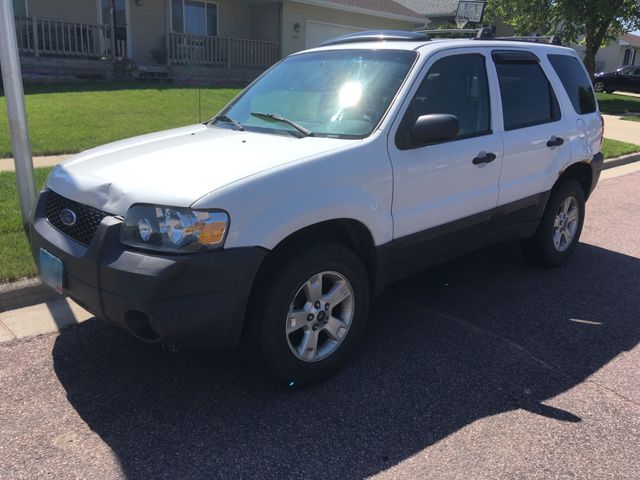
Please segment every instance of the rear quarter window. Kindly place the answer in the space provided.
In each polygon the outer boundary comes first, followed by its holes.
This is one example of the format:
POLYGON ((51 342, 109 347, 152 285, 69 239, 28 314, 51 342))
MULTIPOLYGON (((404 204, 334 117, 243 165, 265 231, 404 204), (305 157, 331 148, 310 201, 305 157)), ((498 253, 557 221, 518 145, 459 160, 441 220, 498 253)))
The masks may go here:
POLYGON ((549 54, 548 58, 552 66, 559 77, 569 98, 577 114, 586 114, 596 112, 596 100, 591 83, 578 59, 569 55, 549 54))

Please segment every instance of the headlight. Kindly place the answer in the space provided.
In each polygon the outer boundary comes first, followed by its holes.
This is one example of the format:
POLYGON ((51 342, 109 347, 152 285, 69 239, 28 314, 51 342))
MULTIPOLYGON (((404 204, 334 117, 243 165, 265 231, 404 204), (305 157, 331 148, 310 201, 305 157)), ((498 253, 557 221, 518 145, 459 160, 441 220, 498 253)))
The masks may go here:
POLYGON ((185 252, 204 251, 220 247, 223 245, 229 222, 228 213, 221 211, 215 211, 193 210, 185 208, 164 207, 148 205, 134 205, 128 210, 121 233, 121 240, 124 244, 145 249, 168 252, 185 252))

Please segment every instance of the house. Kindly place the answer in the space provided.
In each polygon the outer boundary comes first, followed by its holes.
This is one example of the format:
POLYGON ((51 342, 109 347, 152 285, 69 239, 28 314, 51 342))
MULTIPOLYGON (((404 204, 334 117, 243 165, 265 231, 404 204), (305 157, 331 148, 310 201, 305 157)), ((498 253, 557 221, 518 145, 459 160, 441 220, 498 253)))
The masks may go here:
MULTIPOLYGON (((621 35, 618 39, 609 42, 606 46, 600 48, 596 55, 596 72, 600 72, 613 71, 626 66, 633 65, 640 65, 640 36, 629 33, 621 35)), ((574 49, 584 57, 585 50, 584 46, 574 46, 574 49)))
POLYGON ((392 0, 13 0, 23 75, 34 77, 39 75, 111 78, 113 74, 128 69, 141 76, 168 76, 181 80, 207 81, 211 79, 248 81, 282 57, 297 51, 318 45, 329 38, 354 31, 370 29, 391 29, 412 30, 423 25, 425 19, 410 9, 392 0))
MULTIPOLYGON (((456 28, 456 23, 455 21, 458 8, 459 0, 395 0, 399 3, 407 8, 416 12, 424 18, 425 22, 426 28, 433 29, 445 27, 450 28, 456 28)), ((509 36, 514 35, 514 28, 500 21, 495 22, 496 32, 497 36, 509 36)))

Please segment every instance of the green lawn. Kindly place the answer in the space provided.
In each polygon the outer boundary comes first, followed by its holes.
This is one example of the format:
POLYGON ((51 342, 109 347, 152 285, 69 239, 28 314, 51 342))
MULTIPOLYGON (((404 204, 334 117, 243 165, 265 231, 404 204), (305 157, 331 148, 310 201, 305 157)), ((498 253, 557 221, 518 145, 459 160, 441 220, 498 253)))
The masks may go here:
MULTIPOLYGON (((16 178, 14 172, 0 172, 0 283, 6 282, 36 274, 36 267, 32 261, 26 236, 22 225, 19 204, 16 187, 16 178)), ((38 189, 41 189, 51 168, 40 168, 35 170, 36 181, 38 189)))
MULTIPOLYGON (((196 123, 211 117, 235 96, 241 90, 235 89, 162 86, 143 84, 87 84, 29 87, 25 89, 27 111, 33 154, 38 155, 73 153, 95 146, 140 134, 196 123), (201 107, 199 112, 199 95, 201 107)), ((0 102, 0 158, 12 156, 5 100, 0 102)))
POLYGON ((605 138, 602 147, 602 152, 606 159, 613 158, 632 153, 639 152, 640 150, 640 145, 633 144, 610 139, 605 138))
POLYGON ((640 122, 640 115, 629 115, 621 117, 620 118, 620 119, 629 121, 640 122))
POLYGON ((623 115, 631 113, 640 114, 640 97, 627 96, 623 95, 601 93, 597 93, 597 95, 600 111, 605 114, 614 115, 623 115))

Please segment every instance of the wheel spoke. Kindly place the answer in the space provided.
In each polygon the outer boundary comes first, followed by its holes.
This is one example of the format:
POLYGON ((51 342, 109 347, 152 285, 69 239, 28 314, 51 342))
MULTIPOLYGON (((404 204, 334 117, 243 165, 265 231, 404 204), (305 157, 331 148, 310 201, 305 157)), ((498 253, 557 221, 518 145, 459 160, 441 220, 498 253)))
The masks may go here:
POLYGON ((304 288, 304 292, 307 301, 312 302, 319 301, 322 296, 322 274, 317 274, 311 278, 305 283, 304 288))
POLYGON ((350 297, 351 295, 349 288, 344 281, 337 281, 333 286, 329 292, 324 295, 322 300, 329 303, 333 307, 337 306, 346 299, 350 297))
POLYGON ((324 327, 323 329, 328 335, 332 339, 338 341, 342 339, 347 330, 347 325, 339 319, 332 316, 324 327))
POLYGON ((307 324, 307 317, 308 313, 302 310, 297 310, 289 313, 287 321, 287 335, 302 328, 307 324))
POLYGON ((564 201, 562 207, 562 212, 565 214, 567 214, 571 205, 572 197, 567 197, 564 201))
POLYGON ((306 331, 304 336, 298 347, 298 352, 300 356, 307 360, 312 360, 316 355, 317 349, 318 335, 318 331, 314 331, 310 329, 306 331))
POLYGON ((565 229, 564 232, 564 236, 567 247, 572 242, 573 236, 569 229, 565 229))
POLYGON ((578 218, 578 211, 577 207, 573 207, 569 212, 567 218, 568 222, 572 222, 577 220, 578 218))
POLYGON ((554 232, 553 239, 555 247, 559 250, 561 245, 562 233, 560 230, 554 232))

